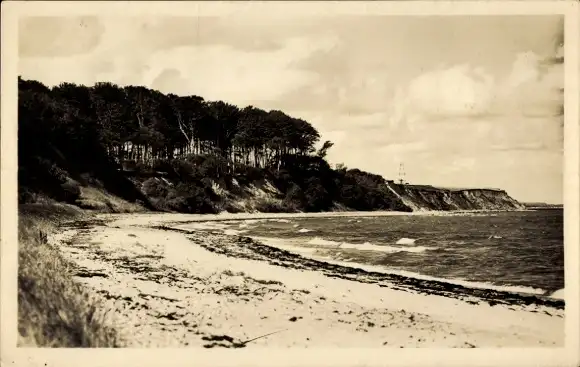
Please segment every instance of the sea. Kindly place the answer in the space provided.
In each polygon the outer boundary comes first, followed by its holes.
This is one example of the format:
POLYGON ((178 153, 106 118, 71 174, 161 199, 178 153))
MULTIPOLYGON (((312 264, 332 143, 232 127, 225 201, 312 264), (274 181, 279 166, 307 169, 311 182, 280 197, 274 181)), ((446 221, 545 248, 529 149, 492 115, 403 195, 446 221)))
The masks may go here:
POLYGON ((447 212, 436 215, 412 215, 378 216, 334 217, 234 220, 190 224, 199 229, 221 230, 225 233, 248 236, 269 244, 307 256, 319 259, 413 277, 432 279, 469 286, 534 294, 549 294, 564 288, 564 260, 563 209, 545 209, 524 211, 459 213, 447 212))

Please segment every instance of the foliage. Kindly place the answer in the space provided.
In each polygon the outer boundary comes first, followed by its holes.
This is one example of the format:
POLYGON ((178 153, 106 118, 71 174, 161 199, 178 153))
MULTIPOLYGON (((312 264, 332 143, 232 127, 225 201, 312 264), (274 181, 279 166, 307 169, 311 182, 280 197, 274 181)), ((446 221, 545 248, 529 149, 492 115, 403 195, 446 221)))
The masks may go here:
POLYGON ((102 306, 100 300, 90 296, 81 286, 72 279, 70 272, 71 265, 64 259, 56 248, 47 243, 47 234, 55 230, 58 223, 65 220, 78 219, 82 214, 77 207, 58 204, 52 205, 42 204, 26 204, 19 207, 18 253, 18 347, 121 347, 123 344, 118 332, 104 322, 104 313, 100 311, 102 306))
POLYGON ((318 131, 305 120, 292 117, 279 110, 266 111, 252 106, 241 108, 223 101, 205 101, 202 97, 168 95, 140 86, 120 86, 110 83, 98 83, 91 87, 66 83, 49 88, 36 81, 19 79, 19 182, 21 202, 33 200, 34 193, 41 192, 60 201, 74 202, 78 199, 79 183, 86 185, 86 174, 112 193, 132 202, 143 201, 147 207, 189 212, 213 212, 227 205, 225 197, 217 197, 211 185, 243 192, 239 187, 259 184, 270 180, 281 194, 273 198, 275 204, 259 204, 269 211, 287 210, 314 211, 332 210, 338 204, 357 210, 394 209, 402 205, 387 187, 382 177, 340 166, 334 171, 324 159, 333 143, 326 140, 318 151, 314 148, 320 138, 318 131), (174 185, 163 183, 158 178, 160 172, 174 185), (138 185, 139 177, 148 177, 146 181, 138 185))

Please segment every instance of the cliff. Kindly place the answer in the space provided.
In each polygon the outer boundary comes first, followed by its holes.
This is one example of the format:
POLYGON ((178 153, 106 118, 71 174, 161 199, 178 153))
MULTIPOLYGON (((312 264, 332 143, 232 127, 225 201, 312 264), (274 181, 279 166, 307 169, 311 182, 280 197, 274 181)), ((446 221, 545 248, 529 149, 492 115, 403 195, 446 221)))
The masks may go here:
POLYGON ((392 193, 398 196, 403 203, 414 211, 439 210, 445 211, 456 210, 521 210, 526 207, 508 195, 506 191, 499 189, 475 188, 443 188, 426 185, 402 185, 389 182, 387 184, 392 193))
POLYGON ((200 96, 180 97, 141 87, 129 86, 122 87, 109 83, 98 83, 91 87, 64 83, 52 89, 38 82, 18 79, 18 164, 19 204, 35 203, 50 199, 74 204, 86 209, 118 211, 157 210, 191 213, 215 213, 223 211, 296 212, 361 211, 478 210, 523 209, 521 205, 501 190, 481 189, 453 189, 413 185, 397 185, 379 175, 340 165, 333 169, 325 158, 333 143, 320 141, 320 133, 307 121, 289 116, 278 110, 265 111, 251 106, 239 107, 220 101, 206 101, 200 96))
MULTIPOLYGON (((391 208, 382 210, 405 211, 443 211, 466 210, 522 210, 527 208, 509 195, 505 190, 485 188, 444 188, 427 185, 402 185, 386 180, 381 193, 385 200, 393 203, 391 208)), ((282 208, 281 192, 273 183, 266 181, 261 185, 253 186, 243 190, 227 191, 214 184, 213 191, 225 203, 227 208, 233 208, 237 211, 246 212, 263 211, 275 204, 282 208)), ((332 210, 357 210, 357 209, 337 203, 332 210)))

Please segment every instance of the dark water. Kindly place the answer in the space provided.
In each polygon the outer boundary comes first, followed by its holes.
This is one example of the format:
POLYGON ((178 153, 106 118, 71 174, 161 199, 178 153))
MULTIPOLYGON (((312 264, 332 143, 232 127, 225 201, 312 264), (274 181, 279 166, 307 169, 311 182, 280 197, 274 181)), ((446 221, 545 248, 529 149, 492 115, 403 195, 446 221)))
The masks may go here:
POLYGON ((308 218, 281 220, 277 219, 250 221, 225 222, 221 225, 230 230, 241 230, 243 235, 265 238, 283 239, 285 243, 310 252, 315 255, 348 262, 377 266, 386 270, 417 274, 446 279, 530 291, 534 287, 535 293, 564 289, 563 210, 539 210, 523 212, 507 212, 442 216, 398 216, 376 217, 308 218), (397 244, 403 238, 416 241, 405 240, 397 244))

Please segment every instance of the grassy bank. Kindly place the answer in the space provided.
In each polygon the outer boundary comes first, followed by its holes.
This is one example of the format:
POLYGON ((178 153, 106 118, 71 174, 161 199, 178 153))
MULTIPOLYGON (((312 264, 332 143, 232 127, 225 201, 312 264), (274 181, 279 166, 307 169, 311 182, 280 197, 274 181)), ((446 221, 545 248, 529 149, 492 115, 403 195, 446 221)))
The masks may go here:
POLYGON ((18 325, 19 333, 18 346, 57 347, 119 347, 121 343, 116 331, 104 325, 99 302, 74 281, 69 272, 71 265, 64 260, 57 249, 52 247, 47 241, 47 234, 55 231, 58 225, 64 221, 84 218, 90 215, 74 206, 59 204, 30 204, 20 206, 18 235, 19 241, 18 298, 18 325))

